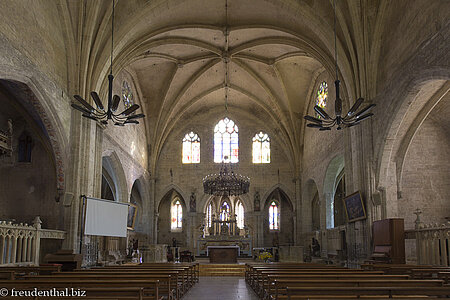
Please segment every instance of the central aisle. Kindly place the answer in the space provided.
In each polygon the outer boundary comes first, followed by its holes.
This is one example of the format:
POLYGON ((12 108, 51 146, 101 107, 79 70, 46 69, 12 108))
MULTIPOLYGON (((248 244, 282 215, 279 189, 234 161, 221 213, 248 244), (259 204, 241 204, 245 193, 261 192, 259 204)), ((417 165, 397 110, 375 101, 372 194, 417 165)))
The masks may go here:
POLYGON ((258 298, 254 292, 247 285, 244 278, 240 277, 200 277, 199 281, 181 300, 232 300, 236 299, 243 300, 257 300, 258 298))

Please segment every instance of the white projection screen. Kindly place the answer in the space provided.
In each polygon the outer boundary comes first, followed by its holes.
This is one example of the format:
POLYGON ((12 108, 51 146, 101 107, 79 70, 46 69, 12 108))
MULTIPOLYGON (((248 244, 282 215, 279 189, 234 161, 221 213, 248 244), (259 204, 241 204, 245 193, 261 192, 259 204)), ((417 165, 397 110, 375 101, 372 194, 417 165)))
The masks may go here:
POLYGON ((127 231, 128 203, 122 203, 106 200, 86 197, 85 226, 84 234, 87 235, 110 236, 117 237, 127 237, 127 231))

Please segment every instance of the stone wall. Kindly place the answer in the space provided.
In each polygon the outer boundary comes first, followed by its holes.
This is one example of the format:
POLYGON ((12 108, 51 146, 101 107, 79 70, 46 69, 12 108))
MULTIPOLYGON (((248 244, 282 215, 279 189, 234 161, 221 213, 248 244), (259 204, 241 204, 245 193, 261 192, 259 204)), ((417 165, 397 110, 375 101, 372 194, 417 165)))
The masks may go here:
POLYGON ((412 211, 418 208, 423 211, 421 218, 423 223, 436 223, 441 224, 446 222, 445 218, 450 216, 450 158, 448 154, 450 147, 450 133, 447 128, 443 128, 440 124, 428 117, 417 131, 408 149, 404 163, 402 178, 402 196, 399 200, 399 206, 403 208, 399 212, 399 217, 405 218, 405 229, 414 229, 414 222, 416 218, 412 211))

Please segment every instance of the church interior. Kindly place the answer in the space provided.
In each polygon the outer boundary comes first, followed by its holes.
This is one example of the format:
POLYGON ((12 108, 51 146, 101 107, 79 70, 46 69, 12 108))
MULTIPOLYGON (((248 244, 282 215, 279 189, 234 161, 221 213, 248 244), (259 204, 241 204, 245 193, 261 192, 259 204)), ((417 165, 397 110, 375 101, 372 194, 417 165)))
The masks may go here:
POLYGON ((0 0, 0 287, 28 289, 69 286, 87 290, 88 299, 189 299, 300 299, 313 295, 333 300, 337 294, 353 296, 407 293, 429 297, 450 295, 450 2, 445 0, 95 0, 0 0), (338 281, 367 276, 377 283, 348 286, 338 281), (306 277, 318 280, 305 285, 306 277))

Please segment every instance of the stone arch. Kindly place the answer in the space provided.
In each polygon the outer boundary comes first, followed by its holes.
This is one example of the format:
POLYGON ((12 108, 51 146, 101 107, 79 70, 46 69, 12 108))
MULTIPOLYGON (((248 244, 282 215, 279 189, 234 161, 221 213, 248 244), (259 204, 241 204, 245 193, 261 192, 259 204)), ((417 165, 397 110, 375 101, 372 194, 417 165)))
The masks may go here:
POLYGON ((389 214, 389 216, 396 216, 398 209, 397 202, 402 196, 401 178, 404 165, 404 160, 408 149, 417 131, 434 107, 439 104, 450 88, 449 80, 450 76, 450 71, 438 67, 418 71, 412 75, 407 74, 403 80, 399 83, 400 89, 404 93, 397 93, 395 104, 387 118, 387 125, 377 152, 377 170, 375 175, 376 187, 381 193, 384 214, 389 214))
POLYGON ((140 180, 136 179, 133 184, 130 194, 129 202, 136 205, 138 209, 138 211, 135 223, 135 229, 136 231, 140 231, 142 230, 143 214, 144 209, 143 202, 143 188, 140 180))
POLYGON ((126 176, 119 158, 115 151, 106 151, 102 158, 102 165, 104 169, 108 172, 112 179, 114 183, 115 195, 115 201, 120 202, 129 202, 129 196, 127 184, 126 176))
POLYGON ((337 154, 329 163, 326 172, 323 185, 323 189, 322 193, 323 193, 326 204, 325 208, 326 216, 325 220, 327 228, 334 228, 334 220, 333 203, 334 195, 338 177, 340 173, 341 173, 345 166, 344 156, 341 154, 337 154))
POLYGON ((304 224, 304 231, 308 231, 320 229, 321 219, 320 203, 321 203, 317 185, 313 178, 309 178, 306 183, 303 192, 303 196, 306 202, 307 212, 306 214, 303 214, 304 224), (318 216, 315 212, 316 208, 314 202, 317 194, 317 203, 319 207, 318 216), (318 224, 318 227, 313 225, 318 224), (316 221, 315 216, 317 219, 316 221))
POLYGON ((182 198, 184 203, 185 200, 183 199, 189 199, 189 195, 188 195, 177 185, 172 183, 167 186, 164 189, 161 194, 163 196, 156 200, 155 207, 158 208, 157 212, 158 210, 159 212, 159 207, 161 204, 161 202, 168 193, 173 190, 176 191, 182 198))
POLYGON ((64 134, 64 128, 58 114, 50 102, 50 96, 44 94, 45 89, 33 80, 17 71, 17 74, 4 74, 0 69, 0 83, 11 95, 14 98, 21 103, 32 117, 40 121, 50 142, 55 162, 55 169, 57 178, 56 183, 56 188, 59 194, 63 193, 65 189, 65 168, 67 153, 67 139, 64 134))
POLYGON ((286 195, 290 202, 290 204, 294 209, 294 206, 291 199, 295 199, 294 196, 294 194, 283 184, 279 183, 272 186, 272 187, 267 190, 261 198, 262 200, 262 207, 264 207, 269 196, 277 189, 281 190, 286 195))
POLYGON ((157 209, 158 214, 157 231, 157 242, 172 245, 172 238, 175 238, 181 245, 185 245, 188 239, 189 225, 188 210, 188 206, 186 205, 186 201, 182 194, 178 190, 173 187, 166 192, 159 202, 157 209), (182 219, 182 225, 181 230, 171 230, 171 211, 172 203, 175 198, 179 199, 182 207, 183 218, 182 219))

